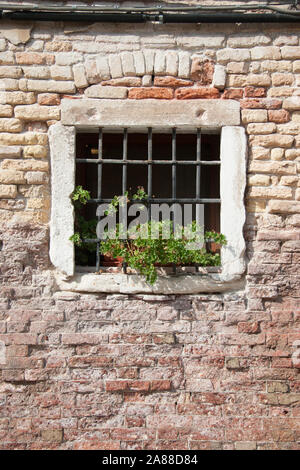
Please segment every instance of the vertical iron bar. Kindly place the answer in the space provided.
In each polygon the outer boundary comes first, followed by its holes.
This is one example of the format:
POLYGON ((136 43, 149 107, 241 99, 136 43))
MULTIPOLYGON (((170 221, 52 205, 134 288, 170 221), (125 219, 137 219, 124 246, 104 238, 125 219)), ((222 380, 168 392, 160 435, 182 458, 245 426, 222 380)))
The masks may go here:
MULTIPOLYGON (((197 165, 196 168, 196 198, 200 198, 201 190, 201 165, 197 165)), ((201 129, 197 127, 197 141, 196 156, 196 160, 200 162, 201 160, 201 129)), ((196 223, 199 224, 200 220, 201 209, 202 208, 198 207, 198 203, 196 203, 196 223)), ((199 272, 199 265, 196 265, 196 272, 199 272)))
MULTIPOLYGON (((196 165, 196 198, 200 198, 200 187, 201 171, 201 167, 200 165, 196 165)), ((197 142, 196 159, 198 162, 201 161, 201 129, 198 128, 197 131, 197 142)))
MULTIPOLYGON (((122 193, 124 197, 127 190, 127 166, 128 146, 128 129, 124 127, 123 132, 123 163, 124 161, 122 168, 122 193)), ((127 263, 123 261, 122 265, 123 273, 127 275, 127 263)), ((124 223, 124 220, 121 220, 120 219, 120 223, 124 223)), ((126 215, 126 222, 127 220, 127 213, 126 215)), ((119 212, 119 217, 121 218, 119 212)))
POLYGON ((128 129, 126 128, 124 128, 123 135, 123 158, 124 164, 123 162, 122 181, 122 193, 124 196, 127 189, 127 166, 126 159, 127 161, 128 137, 128 129))
MULTIPOLYGON (((176 169, 177 171, 176 164, 176 128, 173 128, 172 131, 172 199, 176 200, 176 169)), ((176 217, 173 211, 173 229, 175 233, 175 225, 176 217)), ((173 273, 176 274, 176 266, 177 265, 173 264, 173 273)))
POLYGON ((172 131, 172 199, 176 199, 176 128, 173 128, 172 131))
MULTIPOLYGON (((98 172, 97 193, 97 198, 101 200, 102 194, 102 162, 98 162, 98 172)), ((99 129, 98 142, 98 159, 102 161, 103 149, 103 133, 102 128, 99 129)), ((100 242, 97 242, 96 247, 96 271, 99 271, 100 267, 100 260, 101 256, 100 251, 100 242)), ((99 216, 98 218, 98 222, 100 220, 99 216)))
MULTIPOLYGON (((148 127, 148 162, 151 162, 151 163, 148 163, 148 186, 147 190, 148 198, 152 198, 152 157, 153 157, 152 152, 153 148, 152 141, 152 128, 148 127)), ((148 214, 149 222, 151 219, 151 204, 152 203, 148 204, 148 214)))

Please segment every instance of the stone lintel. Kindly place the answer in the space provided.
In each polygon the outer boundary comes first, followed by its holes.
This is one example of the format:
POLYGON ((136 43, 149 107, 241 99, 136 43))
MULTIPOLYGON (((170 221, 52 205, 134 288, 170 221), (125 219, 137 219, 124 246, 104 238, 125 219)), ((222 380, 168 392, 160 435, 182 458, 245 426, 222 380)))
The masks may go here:
POLYGON ((62 116, 62 124, 69 126, 75 125, 80 129, 103 126, 113 129, 128 128, 133 127, 143 129, 150 127, 156 128, 161 130, 170 129, 170 127, 176 127, 180 130, 187 131, 200 127, 209 130, 216 130, 223 126, 235 126, 240 125, 240 107, 239 103, 233 100, 210 99, 206 100, 158 100, 154 99, 138 100, 92 99, 79 99, 77 100, 63 99, 61 104, 62 116))

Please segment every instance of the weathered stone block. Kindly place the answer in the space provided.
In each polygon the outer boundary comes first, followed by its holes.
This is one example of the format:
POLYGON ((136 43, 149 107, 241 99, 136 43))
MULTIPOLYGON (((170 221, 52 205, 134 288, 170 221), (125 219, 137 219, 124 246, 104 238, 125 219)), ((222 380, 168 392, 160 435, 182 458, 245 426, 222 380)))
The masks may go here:
POLYGON ((127 97, 127 88, 123 87, 109 86, 93 85, 91 86, 85 90, 85 95, 90 98, 102 98, 119 99, 123 99, 127 97))
POLYGON ((0 175, 0 183, 11 185, 9 184, 21 184, 26 182, 23 171, 7 170, 1 170, 0 175))
POLYGON ((8 105, 0 104, 0 117, 12 117, 13 115, 13 110, 12 106, 8 105))
POLYGON ((218 63, 222 64, 226 64, 227 62, 236 61, 234 62, 246 61, 250 59, 250 54, 249 50, 245 49, 238 49, 227 48, 217 51, 217 59, 218 63))
POLYGON ((217 64, 215 67, 214 73, 212 81, 212 86, 220 90, 222 90, 225 88, 226 78, 226 71, 225 67, 217 64))
POLYGON ((284 214, 291 213, 300 213, 300 202, 292 201, 282 201, 271 200, 268 204, 268 211, 271 213, 280 213, 284 214))
POLYGON ((280 60, 281 58, 280 48, 275 46, 270 46, 266 47, 254 47, 251 51, 251 56, 252 60, 263 60, 267 59, 274 60, 280 60))
POLYGON ((23 149, 24 158, 46 158, 48 154, 48 149, 46 145, 28 145, 30 146, 25 146, 23 149))
POLYGON ((37 104, 32 105, 24 106, 15 106, 15 116, 20 119, 27 121, 39 121, 56 120, 60 120, 60 112, 59 108, 52 106, 41 106, 37 104))
POLYGON ((27 83, 27 87, 28 91, 41 92, 64 93, 75 93, 76 89, 74 82, 70 81, 66 81, 44 80, 34 80, 28 79, 27 83))
POLYGON ((246 110, 242 110, 242 122, 246 124, 248 123, 257 122, 257 123, 262 122, 267 122, 268 120, 268 112, 265 110, 260 110, 244 109, 246 110))
POLYGON ((17 194, 17 187, 16 185, 2 184, 0 186, 0 198, 16 198, 17 194))
POLYGON ((271 161, 273 162, 265 161, 254 161, 250 163, 249 171, 252 173, 267 173, 281 175, 291 175, 296 174, 296 167, 294 163, 288 162, 283 162, 271 161))
POLYGON ((49 93, 38 94, 38 104, 41 105, 53 106, 56 105, 56 106, 60 104, 60 98, 59 94, 49 93))
POLYGON ((130 126, 169 126, 170 119, 168 115, 172 115, 172 122, 174 126, 186 128, 194 128, 199 125, 204 127, 209 126, 230 125, 240 125, 240 108, 237 102, 229 100, 202 100, 199 102, 196 100, 186 100, 182 101, 172 100, 165 102, 152 100, 142 101, 138 100, 122 101, 118 102, 118 107, 115 106, 115 102, 108 100, 91 100, 62 100, 62 123, 66 125, 79 125, 98 124, 122 127, 130 126))
POLYGON ((72 68, 69 66, 64 66, 54 65, 50 67, 50 74, 52 79, 57 80, 71 80, 73 79, 73 75, 72 68))
POLYGON ((283 59, 299 59, 300 57, 300 47, 298 46, 283 46, 281 49, 281 54, 283 59))
POLYGON ((17 66, 6 66, 2 65, 0 69, 0 78, 19 78, 23 75, 22 68, 17 66))
POLYGON ((85 71, 85 67, 81 64, 77 64, 73 66, 74 82, 77 88, 84 88, 88 86, 88 83, 85 71))
POLYGON ((122 77, 123 75, 122 65, 120 56, 116 54, 117 55, 110 54, 108 58, 110 73, 110 74, 113 79, 122 77))
POLYGON ((300 96, 294 96, 287 98, 284 100, 282 105, 284 109, 291 111, 300 110, 300 96))
POLYGON ((16 60, 17 64, 24 65, 49 65, 54 63, 55 59, 54 55, 50 54, 39 53, 33 52, 16 52, 16 60))
POLYGON ((22 148, 20 147, 14 146, 16 147, 10 146, 0 146, 0 158, 17 158, 21 156, 22 148))
POLYGON ((16 105, 27 105, 32 104, 36 102, 36 98, 34 94, 35 93, 26 93, 21 91, 18 91, 14 92, 6 92, 5 95, 5 100, 7 104, 16 105))
POLYGON ((12 118, 11 119, 7 118, 0 118, 0 132, 7 132, 18 133, 22 131, 23 130, 23 126, 22 122, 18 119, 12 118))

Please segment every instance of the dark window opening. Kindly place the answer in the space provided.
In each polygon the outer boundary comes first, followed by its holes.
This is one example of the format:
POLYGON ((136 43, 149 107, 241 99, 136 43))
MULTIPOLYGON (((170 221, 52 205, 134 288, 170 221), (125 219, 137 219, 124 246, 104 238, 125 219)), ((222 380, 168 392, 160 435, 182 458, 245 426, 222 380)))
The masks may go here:
MULTIPOLYGON (((195 207, 197 203, 204 204, 204 229, 220 232, 220 134, 201 134, 201 129, 195 129, 194 133, 184 134, 174 129, 169 133, 158 133, 151 129, 146 133, 133 133, 125 129, 113 133, 100 129, 98 133, 78 133, 76 139, 76 186, 80 185, 91 192, 91 200, 81 208, 81 215, 87 220, 95 219, 97 206, 102 202, 109 202, 116 195, 122 195, 127 189, 131 195, 136 191, 138 186, 143 186, 149 197, 153 197, 157 203, 167 202, 192 203, 195 207)), ((77 265, 86 266, 94 266, 97 272, 101 265, 105 264, 102 255, 99 255, 99 242, 95 237, 95 242, 84 244, 84 248, 75 248, 75 260, 77 265)))

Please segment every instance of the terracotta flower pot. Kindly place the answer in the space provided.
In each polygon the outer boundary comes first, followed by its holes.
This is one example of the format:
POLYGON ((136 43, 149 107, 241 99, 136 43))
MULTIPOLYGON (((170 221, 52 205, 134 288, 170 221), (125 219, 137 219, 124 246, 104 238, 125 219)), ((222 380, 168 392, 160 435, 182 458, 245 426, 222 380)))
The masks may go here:
POLYGON ((207 250, 212 253, 216 253, 220 252, 221 246, 219 243, 213 242, 207 242, 206 247, 207 245, 207 250))
POLYGON ((102 255, 102 260, 101 262, 102 266, 107 267, 114 266, 118 267, 122 267, 124 259, 123 257, 118 257, 114 258, 108 255, 102 255))

